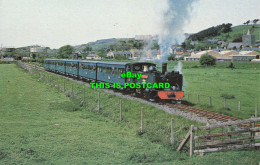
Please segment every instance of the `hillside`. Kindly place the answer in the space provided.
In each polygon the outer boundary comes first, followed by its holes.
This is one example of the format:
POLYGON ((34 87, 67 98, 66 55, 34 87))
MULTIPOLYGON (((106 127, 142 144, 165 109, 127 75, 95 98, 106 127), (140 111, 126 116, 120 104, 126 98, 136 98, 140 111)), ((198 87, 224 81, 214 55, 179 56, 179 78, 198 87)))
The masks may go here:
POLYGON ((187 49, 193 49, 197 50, 204 49, 208 49, 208 47, 213 47, 213 48, 218 46, 221 47, 227 46, 229 42, 242 42, 242 36, 246 34, 247 34, 249 28, 251 34, 255 35, 255 40, 258 44, 260 40, 260 24, 256 24, 258 25, 243 25, 235 26, 230 29, 225 31, 225 29, 221 28, 217 28, 222 25, 220 25, 203 30, 197 33, 193 34, 186 39, 182 46, 183 47, 187 49), (194 44, 190 41, 198 41, 198 43, 194 44), (224 41, 224 43, 220 42, 217 41, 224 41))
POLYGON ((224 41, 226 40, 227 42, 231 42, 235 39, 237 34, 246 34, 248 30, 249 29, 251 33, 251 34, 255 35, 256 42, 260 40, 260 25, 239 25, 241 26, 238 26, 232 27, 232 31, 226 34, 222 33, 218 36, 213 38, 216 38, 214 39, 224 40, 224 41), (252 27, 254 26, 254 28, 252 27))
POLYGON ((91 47, 93 49, 91 50, 96 50, 104 48, 108 48, 109 46, 110 45, 117 42, 117 41, 121 39, 122 40, 134 40, 134 38, 110 38, 108 39, 101 39, 94 42, 90 42, 86 44, 85 44, 74 46, 74 49, 77 50, 82 51, 87 45, 91 47))

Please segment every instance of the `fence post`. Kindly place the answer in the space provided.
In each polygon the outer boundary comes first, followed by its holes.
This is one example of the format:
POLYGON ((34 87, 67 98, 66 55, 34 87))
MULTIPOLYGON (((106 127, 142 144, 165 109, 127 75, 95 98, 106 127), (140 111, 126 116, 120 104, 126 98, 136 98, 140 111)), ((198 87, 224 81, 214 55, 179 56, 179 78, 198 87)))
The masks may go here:
POLYGON ((98 113, 100 110, 100 92, 98 92, 98 113))
POLYGON ((226 108, 226 99, 224 97, 224 108, 226 108))
POLYGON ((189 93, 187 93, 187 100, 189 103, 189 93))
MULTIPOLYGON (((255 134, 254 130, 252 130, 250 131, 251 139, 251 146, 254 146, 255 140, 254 141, 255 136, 254 138, 255 134)), ((255 122, 251 122, 250 125, 251 129, 254 129, 255 125, 255 122)), ((253 116, 252 115, 252 117, 253 117, 253 116)))
POLYGON ((72 83, 72 97, 74 97, 74 88, 72 83))
POLYGON ((59 81, 57 77, 57 88, 59 91, 59 81))
POLYGON ((85 104, 85 88, 83 86, 83 104, 85 104))
POLYGON ((120 121, 122 121, 122 100, 120 100, 120 121))
POLYGON ((258 110, 258 104, 256 104, 255 107, 255 118, 257 118, 258 114, 257 116, 258 110))
POLYGON ((240 106, 240 101, 238 101, 238 110, 239 112, 241 107, 240 106))
POLYGON ((192 156, 194 152, 194 146, 193 148, 194 144, 194 127, 195 126, 191 125, 190 130, 190 156, 192 156))
POLYGON ((212 106, 212 96, 210 96, 210 106, 212 106))
POLYGON ((172 117, 171 122, 171 144, 175 143, 174 142, 174 129, 173 131, 174 124, 173 126, 174 119, 172 117))
POLYGON ((63 85, 63 92, 65 92, 65 80, 64 78, 63 85))
POLYGON ((141 128, 141 134, 143 131, 143 106, 141 109, 141 125, 140 130, 141 128))
POLYGON ((199 100, 199 94, 197 94, 197 103, 198 105, 200 101, 199 100))

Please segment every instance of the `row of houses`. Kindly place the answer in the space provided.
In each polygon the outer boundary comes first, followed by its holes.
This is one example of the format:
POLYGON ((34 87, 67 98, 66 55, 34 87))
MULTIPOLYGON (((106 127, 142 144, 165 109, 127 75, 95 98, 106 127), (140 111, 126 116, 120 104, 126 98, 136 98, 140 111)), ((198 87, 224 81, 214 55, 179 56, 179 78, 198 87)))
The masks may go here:
POLYGON ((196 52, 192 52, 190 56, 184 58, 185 61, 199 61, 199 60, 201 56, 206 54, 210 55, 214 57, 218 60, 225 61, 250 61, 254 59, 259 59, 260 53, 259 53, 255 51, 242 51, 228 50, 224 50, 217 52, 219 51, 209 50, 204 50, 206 51, 202 51, 195 53, 196 52))

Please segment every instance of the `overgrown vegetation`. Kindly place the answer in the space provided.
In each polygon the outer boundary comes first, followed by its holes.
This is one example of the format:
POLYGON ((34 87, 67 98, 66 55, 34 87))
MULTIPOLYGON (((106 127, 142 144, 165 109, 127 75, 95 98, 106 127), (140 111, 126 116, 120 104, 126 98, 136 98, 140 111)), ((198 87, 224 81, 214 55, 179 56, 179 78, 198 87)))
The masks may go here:
POLYGON ((215 65, 216 63, 216 58, 210 55, 206 54, 204 56, 203 54, 200 58, 200 64, 206 66, 215 65))
POLYGON ((215 27, 214 26, 210 28, 204 30, 190 36, 188 39, 195 41, 197 40, 201 41, 205 38, 209 37, 213 37, 221 34, 222 33, 226 33, 231 32, 232 29, 231 28, 232 24, 230 23, 224 24, 224 23, 221 25, 219 25, 215 27))

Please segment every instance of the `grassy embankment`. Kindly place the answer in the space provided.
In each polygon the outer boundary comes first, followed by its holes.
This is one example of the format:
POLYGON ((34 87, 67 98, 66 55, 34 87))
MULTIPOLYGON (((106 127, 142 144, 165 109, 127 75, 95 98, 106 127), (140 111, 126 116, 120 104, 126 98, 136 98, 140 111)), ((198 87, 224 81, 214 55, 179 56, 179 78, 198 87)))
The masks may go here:
MULTIPOLYGON (((256 164, 259 160, 259 151, 255 152, 233 152, 209 154, 203 157, 195 157, 190 158, 184 153, 180 154, 175 151, 176 145, 171 146, 169 143, 170 118, 174 118, 175 141, 179 144, 179 142, 187 132, 189 126, 196 123, 164 112, 148 105, 144 105, 137 101, 130 101, 123 98, 123 122, 118 121, 118 103, 121 98, 101 92, 101 112, 95 112, 97 91, 86 87, 86 93, 87 105, 80 107, 78 99, 70 99, 61 92, 57 88, 53 88, 41 79, 24 71, 16 66, 12 65, 0 65, 0 112, 1 116, 0 139, 0 164, 9 164, 13 163, 24 164, 48 164, 52 163, 63 164, 97 163, 104 164, 110 163, 114 164, 118 163, 123 164, 144 162, 148 163, 179 164, 256 164), (145 133, 140 136, 138 129, 140 122, 140 107, 143 106, 145 111, 145 133)), ((75 95, 80 96, 82 93, 83 86, 72 81, 66 80, 66 86, 67 92, 73 83, 74 87, 75 95)), ((63 79, 49 74, 44 75, 55 81, 63 79)))
MULTIPOLYGON (((197 104, 197 94, 201 95, 200 96, 200 104, 194 106, 201 108, 228 115, 240 118, 248 118, 254 114, 255 106, 258 102, 258 108, 259 110, 260 96, 260 63, 234 62, 235 69, 226 68, 231 62, 219 63, 215 66, 205 67, 200 66, 199 62, 182 62, 183 66, 182 70, 186 83, 184 87, 185 95, 184 100, 187 100, 187 94, 189 93, 191 103, 197 104), (212 96, 213 107, 209 106, 209 96, 212 96), (242 110, 238 111, 238 101, 242 102, 241 103, 241 109, 242 110), (226 108, 224 108, 224 98, 226 98, 226 108)), ((177 64, 177 62, 169 62, 168 68, 172 71, 177 64)), ((260 112, 258 110, 258 116, 260 116, 260 112)))

